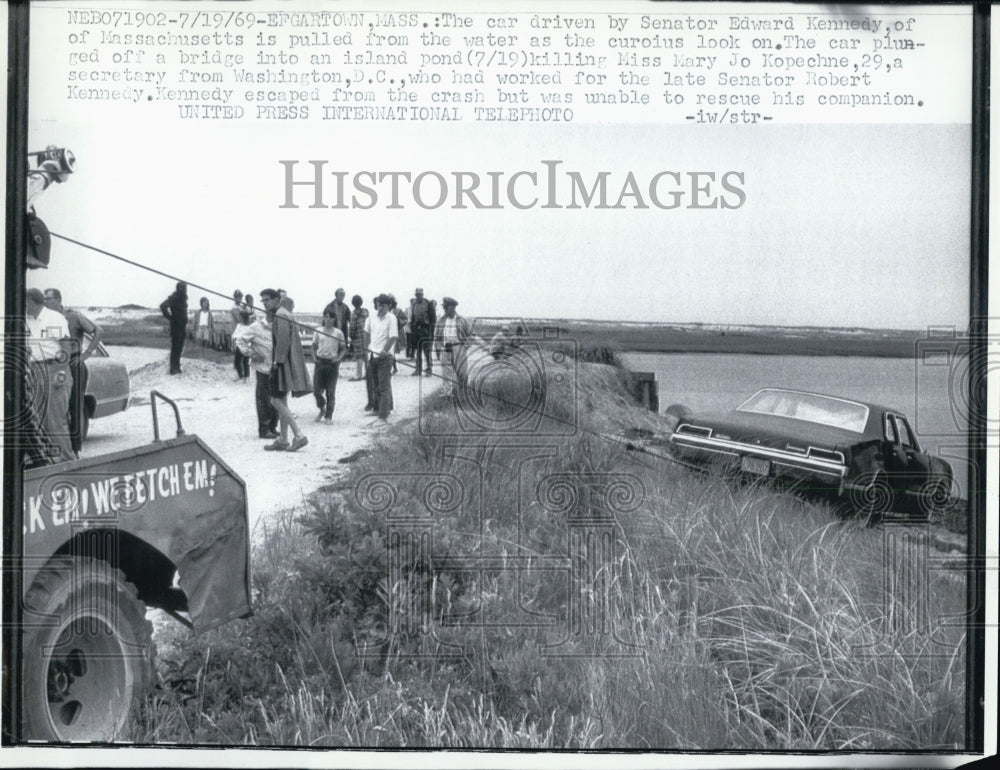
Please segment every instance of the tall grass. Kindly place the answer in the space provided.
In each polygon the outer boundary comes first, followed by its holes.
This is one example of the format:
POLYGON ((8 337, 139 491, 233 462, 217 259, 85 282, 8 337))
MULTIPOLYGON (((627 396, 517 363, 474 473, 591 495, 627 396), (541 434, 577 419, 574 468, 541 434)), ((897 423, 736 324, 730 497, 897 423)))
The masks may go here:
MULTIPOLYGON (((546 407, 542 431, 515 436, 471 434, 459 439, 440 436, 462 433, 453 400, 430 403, 420 422, 402 428, 354 466, 346 478, 313 496, 308 509, 279 522, 254 553, 256 615, 198 639, 177 637, 161 655, 161 687, 152 700, 147 740, 308 746, 824 750, 951 749, 964 745, 964 639, 960 629, 926 628, 912 596, 899 593, 885 576, 908 565, 884 563, 883 530, 840 519, 828 508, 759 486, 735 486, 626 449, 609 437, 630 427, 655 427, 658 418, 631 406, 624 377, 611 365, 566 362, 564 371, 548 371, 548 396, 563 401, 546 407), (541 502, 538 483, 547 478, 594 479, 601 475, 637 479, 642 503, 618 514, 584 550, 572 551, 570 515, 541 502), (396 538, 405 517, 429 523, 430 553, 396 538), (374 478, 392 484, 392 508, 381 509, 361 492, 374 478), (441 488, 428 518, 428 480, 447 478, 458 498, 441 488), (574 633, 574 618, 595 623, 599 633, 574 633), (590 578, 574 584, 572 565, 590 578)), ((962 577, 938 572, 922 590, 931 620, 965 605, 962 577)), ((524 395, 516 382, 485 379, 513 405, 524 395)))

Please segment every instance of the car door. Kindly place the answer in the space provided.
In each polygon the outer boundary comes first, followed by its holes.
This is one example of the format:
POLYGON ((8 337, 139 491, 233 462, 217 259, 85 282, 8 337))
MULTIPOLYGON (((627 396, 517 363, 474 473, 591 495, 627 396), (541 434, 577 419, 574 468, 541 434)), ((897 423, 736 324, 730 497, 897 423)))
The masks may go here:
POLYGON ((907 418, 900 414, 887 412, 884 419, 886 447, 886 467, 889 477, 890 486, 896 492, 900 502, 908 504, 912 503, 918 491, 921 490, 930 477, 930 462, 927 454, 921 451, 915 435, 910 427, 907 418))

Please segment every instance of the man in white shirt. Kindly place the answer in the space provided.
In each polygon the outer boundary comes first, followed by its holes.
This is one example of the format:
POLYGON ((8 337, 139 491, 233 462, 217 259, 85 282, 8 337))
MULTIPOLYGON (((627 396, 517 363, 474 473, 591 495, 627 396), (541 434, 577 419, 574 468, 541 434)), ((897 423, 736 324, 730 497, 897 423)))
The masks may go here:
POLYGON ((241 325, 234 331, 233 340, 245 357, 249 360, 255 371, 256 379, 255 400, 258 423, 259 439, 276 439, 280 436, 277 431, 279 416, 271 401, 270 386, 270 375, 272 356, 272 333, 270 324, 263 314, 255 314, 254 319, 249 325, 241 325))
POLYGON ((69 409, 72 378, 69 367, 69 348, 71 337, 66 317, 45 306, 43 293, 37 289, 29 289, 26 294, 26 327, 28 335, 27 346, 30 358, 30 375, 26 384, 28 406, 37 430, 44 434, 44 440, 40 441, 46 456, 33 458, 39 464, 55 463, 73 459, 76 455, 72 448, 69 418, 69 409))
POLYGON ((376 412, 381 421, 386 421, 392 408, 391 370, 394 359, 392 352, 399 335, 397 318, 390 310, 392 300, 385 294, 380 294, 376 299, 377 314, 367 318, 365 332, 370 356, 369 365, 373 372, 377 405, 376 412))
POLYGON ((86 362, 100 343, 102 336, 101 327, 94 323, 79 311, 63 307, 61 291, 55 288, 47 288, 44 292, 45 307, 61 314, 65 317, 70 335, 71 343, 69 365, 72 382, 70 397, 69 420, 72 448, 77 456, 82 448, 83 438, 82 432, 85 419, 85 399, 88 377, 86 362))

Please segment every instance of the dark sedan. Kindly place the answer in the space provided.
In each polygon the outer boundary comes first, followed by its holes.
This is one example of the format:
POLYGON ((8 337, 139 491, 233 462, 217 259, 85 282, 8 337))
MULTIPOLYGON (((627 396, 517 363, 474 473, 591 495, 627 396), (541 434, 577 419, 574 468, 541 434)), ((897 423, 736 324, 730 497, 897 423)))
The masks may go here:
POLYGON ((922 451, 906 416, 897 410, 875 404, 812 393, 770 388, 759 391, 733 411, 718 415, 693 415, 681 406, 668 409, 678 420, 669 442, 676 457, 702 466, 717 466, 725 471, 758 478, 792 482, 803 489, 828 493, 851 504, 855 510, 874 513, 896 511, 925 516, 949 504, 952 487, 953 471, 947 461, 922 451))
POLYGON ((112 358, 102 344, 98 344, 86 362, 88 375, 84 398, 84 416, 81 430, 84 438, 87 436, 90 420, 110 415, 123 411, 128 407, 130 398, 130 383, 127 368, 123 363, 112 358))

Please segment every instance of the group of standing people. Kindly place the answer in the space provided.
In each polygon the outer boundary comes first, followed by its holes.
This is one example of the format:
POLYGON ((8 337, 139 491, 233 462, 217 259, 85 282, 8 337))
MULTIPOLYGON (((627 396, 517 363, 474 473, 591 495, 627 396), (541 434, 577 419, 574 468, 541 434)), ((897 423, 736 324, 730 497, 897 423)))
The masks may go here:
MULTIPOLYGON (((189 317, 188 308, 187 283, 178 281, 175 291, 160 305, 161 314, 168 320, 171 339, 171 349, 169 374, 174 375, 181 373, 181 357, 186 336, 192 338, 203 347, 210 347, 215 341, 215 324, 209 298, 200 297, 199 306, 189 317)), ((238 327, 245 313, 251 320, 255 310, 253 296, 236 289, 233 296, 234 304, 230 311, 230 320, 234 330, 238 327)), ((249 381, 249 363, 237 348, 234 352, 234 366, 239 380, 249 381)))
MULTIPOLYGON (((274 440, 264 448, 269 451, 296 451, 309 444, 288 406, 288 396, 298 397, 315 391, 306 368, 298 326, 292 315, 293 301, 281 289, 266 289, 258 293, 265 313, 256 312, 253 296, 237 290, 233 295, 234 303, 230 311, 233 327, 234 367, 239 381, 249 381, 251 367, 256 375, 255 399, 259 438, 274 440)), ((202 297, 200 309, 189 320, 187 309, 187 287, 185 282, 178 282, 175 290, 159 307, 168 320, 171 339, 169 374, 181 374, 181 356, 186 336, 189 330, 197 341, 210 342, 215 331, 208 299, 202 297)))
MULTIPOLYGON (((417 377, 423 372, 432 374, 432 366, 429 346, 436 318, 436 302, 425 298, 423 288, 416 288, 408 312, 402 310, 393 294, 387 293, 374 299, 372 303, 378 312, 379 297, 386 296, 389 301, 389 311, 395 316, 397 323, 397 337, 392 353, 398 353, 405 349, 407 358, 413 358, 416 353, 418 365, 412 374, 417 377), (421 353, 426 357, 426 367, 421 371, 421 353)), ((335 327, 341 331, 348 345, 348 353, 356 362, 355 375, 350 379, 355 380, 365 379, 365 364, 368 358, 365 340, 365 329, 369 316, 369 310, 363 307, 363 298, 359 295, 352 296, 350 308, 345 301, 347 293, 341 288, 337 288, 334 300, 329 303, 323 311, 333 313, 335 327)))
POLYGON ((406 311, 401 309, 393 293, 381 293, 373 299, 375 315, 366 310, 361 295, 353 295, 350 309, 345 302, 346 292, 342 289, 336 289, 334 300, 324 308, 324 327, 333 329, 346 340, 347 349, 337 362, 349 353, 354 357, 356 369, 351 381, 365 379, 368 397, 365 410, 385 421, 393 407, 391 376, 397 372, 396 354, 405 351, 407 358, 416 358, 412 376, 433 376, 432 347, 444 355, 444 367, 449 367, 454 378, 453 348, 466 340, 471 332, 470 325, 455 314, 456 300, 446 296, 442 302, 445 312, 439 328, 436 302, 425 297, 424 289, 417 287, 406 311))
MULTIPOLYGON (((396 371, 396 354, 405 350, 408 358, 416 357, 413 376, 433 375, 432 348, 440 359, 445 392, 451 392, 455 379, 455 359, 460 348, 471 336, 471 325, 455 312, 458 302, 449 296, 442 299, 443 313, 439 318, 435 301, 426 298, 422 288, 417 288, 406 312, 400 308, 393 294, 383 293, 373 298, 374 313, 368 312, 360 295, 354 295, 348 306, 345 289, 338 288, 332 301, 323 309, 322 324, 313 331, 312 348, 315 366, 311 381, 307 371, 300 333, 292 312, 295 303, 280 289, 265 289, 258 294, 265 313, 255 312, 253 296, 236 291, 230 312, 233 323, 234 365, 239 380, 248 381, 251 367, 256 375, 255 399, 259 438, 273 440, 263 448, 268 451, 297 451, 309 443, 288 406, 288 396, 298 397, 312 392, 317 408, 316 423, 332 424, 341 363, 351 354, 357 366, 351 380, 365 379, 368 399, 364 410, 386 422, 393 408, 391 377, 396 371)), ((186 286, 182 281, 160 307, 170 324, 171 341, 170 374, 180 374, 180 357, 187 332, 197 339, 211 339, 215 329, 207 299, 202 297, 201 308, 188 320, 186 286)))
POLYGON ((435 301, 425 298, 423 289, 418 287, 407 314, 399 308, 394 296, 390 294, 381 294, 373 300, 378 315, 366 318, 363 335, 365 348, 368 352, 368 364, 366 372, 368 402, 365 408, 385 421, 392 409, 391 377, 396 371, 395 352, 407 350, 407 357, 415 357, 413 376, 433 376, 432 347, 441 363, 443 388, 446 393, 452 393, 456 377, 455 362, 461 346, 471 337, 471 324, 456 313, 458 302, 447 296, 442 299, 443 315, 438 319, 435 301))
MULTIPOLYGON (((299 325, 292 315, 294 303, 282 289, 265 289, 258 294, 265 313, 256 312, 253 296, 236 290, 230 314, 233 323, 234 367, 239 381, 249 381, 251 368, 256 374, 255 398, 259 437, 273 441, 264 447, 267 451, 297 451, 309 443, 288 405, 288 396, 298 397, 313 393, 318 411, 315 422, 332 423, 341 364, 351 353, 357 365, 352 380, 365 380, 368 398, 365 410, 385 422, 393 408, 391 378, 396 370, 396 354, 404 351, 416 360, 413 376, 433 375, 432 347, 440 362, 445 393, 452 392, 456 379, 455 362, 461 348, 471 336, 471 324, 456 313, 458 302, 449 296, 442 299, 443 313, 439 318, 435 301, 427 299, 418 287, 406 313, 391 294, 383 293, 374 298, 375 314, 364 308, 361 296, 356 294, 348 307, 344 289, 336 289, 334 300, 324 307, 322 325, 313 331, 312 346, 315 365, 311 379, 306 366, 299 325)), ((58 462, 79 456, 85 424, 84 400, 87 378, 85 362, 101 340, 101 329, 82 314, 63 307, 59 289, 29 290, 26 296, 26 322, 31 371, 27 378, 30 404, 42 404, 31 415, 38 441, 29 448, 29 464, 58 462)), ((169 374, 180 375, 182 350, 187 335, 208 345, 214 337, 214 322, 207 297, 201 298, 199 309, 189 317, 186 282, 180 282, 159 308, 169 323, 170 341, 169 374)))
MULTIPOLYGON (((324 308, 324 326, 314 337, 313 345, 317 361, 317 405, 323 410, 319 381, 336 383, 337 373, 326 374, 327 366, 337 367, 349 352, 356 361, 355 375, 350 380, 366 380, 367 396, 366 411, 385 422, 393 408, 391 377, 397 373, 396 354, 405 350, 408 358, 416 358, 412 376, 433 376, 433 350, 441 365, 444 392, 452 393, 457 377, 455 363, 462 347, 472 336, 471 324, 456 312, 458 301, 447 296, 442 299, 443 315, 438 316, 436 302, 425 297, 424 289, 417 287, 406 312, 402 310, 392 293, 381 293, 373 299, 374 315, 364 308, 361 295, 353 295, 350 309, 345 302, 346 292, 342 289, 336 289, 334 300, 324 308), (326 358, 337 350, 336 360, 326 358)), ((325 403, 332 404, 332 394, 325 403)), ((326 418, 322 412, 317 420, 326 418)))
POLYGON ((85 398, 88 376, 86 362, 100 342, 102 333, 101 328, 79 312, 63 307, 61 292, 53 287, 43 291, 31 288, 26 292, 25 315, 29 369, 25 378, 29 422, 27 457, 28 465, 43 465, 77 458, 82 447, 86 421, 85 398))

